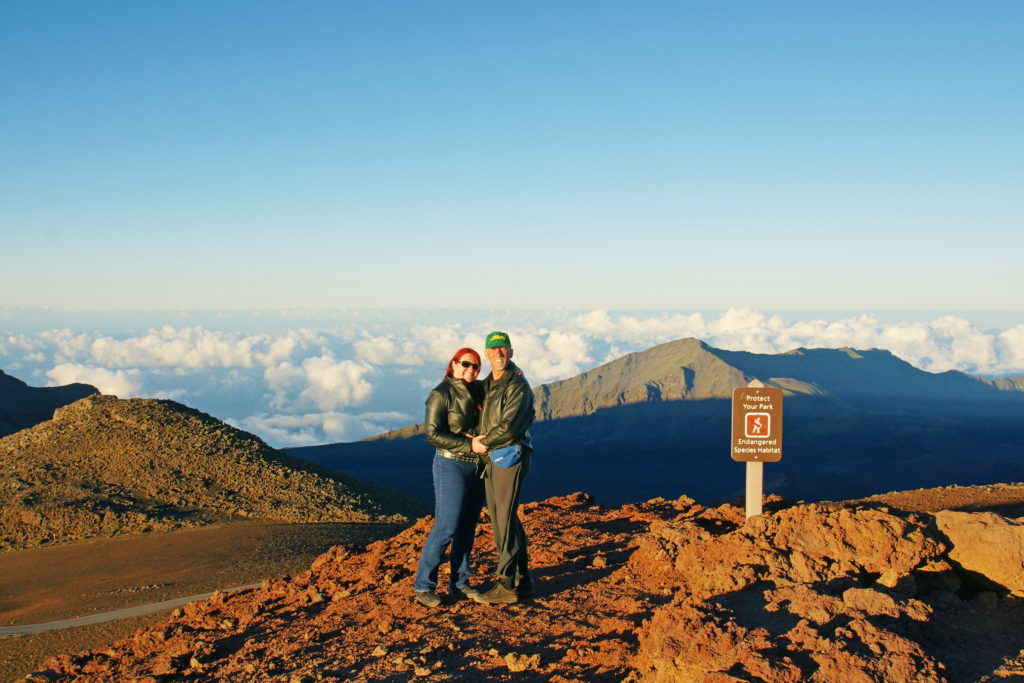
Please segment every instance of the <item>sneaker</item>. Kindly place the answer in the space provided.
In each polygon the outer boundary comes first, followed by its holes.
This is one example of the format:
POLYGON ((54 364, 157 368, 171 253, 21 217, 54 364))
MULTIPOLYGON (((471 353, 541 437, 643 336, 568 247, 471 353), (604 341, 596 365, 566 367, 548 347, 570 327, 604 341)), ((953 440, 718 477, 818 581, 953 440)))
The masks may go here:
POLYGON ((456 587, 451 590, 451 597, 456 600, 471 599, 475 600, 480 594, 480 591, 467 585, 463 587, 456 587))
POLYGON ((441 598, 433 591, 415 591, 415 599, 426 607, 434 608, 441 604, 441 598))
POLYGON ((484 593, 479 593, 472 598, 477 602, 483 604, 514 603, 518 602, 519 598, 515 590, 505 586, 498 580, 489 590, 484 593))

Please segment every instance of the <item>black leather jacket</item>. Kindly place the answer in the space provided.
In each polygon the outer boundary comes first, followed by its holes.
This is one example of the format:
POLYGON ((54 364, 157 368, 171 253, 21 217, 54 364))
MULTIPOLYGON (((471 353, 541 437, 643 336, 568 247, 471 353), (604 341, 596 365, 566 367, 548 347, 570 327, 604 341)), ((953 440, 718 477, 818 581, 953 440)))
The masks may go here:
POLYGON ((459 379, 449 376, 432 390, 426 400, 425 430, 427 441, 437 448, 457 453, 471 453, 471 439, 463 435, 467 432, 474 433, 479 421, 479 407, 482 403, 483 393, 482 381, 474 381, 469 384, 459 379))
POLYGON ((478 432, 486 435, 482 442, 490 449, 506 447, 517 443, 532 452, 531 438, 528 429, 534 419, 534 396, 529 384, 518 367, 510 361, 500 380, 494 380, 490 374, 484 382, 484 402, 478 432))

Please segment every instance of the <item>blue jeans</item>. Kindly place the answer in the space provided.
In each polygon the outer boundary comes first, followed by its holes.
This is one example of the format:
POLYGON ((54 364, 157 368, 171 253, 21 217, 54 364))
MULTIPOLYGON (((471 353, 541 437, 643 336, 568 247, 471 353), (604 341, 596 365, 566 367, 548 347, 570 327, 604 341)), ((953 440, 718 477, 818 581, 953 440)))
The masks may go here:
POLYGON ((435 517, 433 527, 425 543, 419 562, 414 585, 414 591, 431 591, 436 589, 439 569, 445 549, 450 545, 450 589, 466 587, 472 574, 470 558, 477 523, 483 503, 484 489, 481 477, 482 465, 455 461, 435 455, 432 466, 435 497, 435 517))

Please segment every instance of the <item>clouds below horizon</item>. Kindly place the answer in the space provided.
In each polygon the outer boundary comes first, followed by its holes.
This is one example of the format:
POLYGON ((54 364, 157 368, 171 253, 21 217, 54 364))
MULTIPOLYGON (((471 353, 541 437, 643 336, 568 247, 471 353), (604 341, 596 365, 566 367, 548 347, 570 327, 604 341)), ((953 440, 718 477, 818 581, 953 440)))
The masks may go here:
POLYGON ((97 388, 101 393, 118 395, 125 398, 136 397, 141 387, 142 372, 136 369, 128 370, 112 370, 96 367, 89 367, 74 363, 62 363, 49 370, 45 375, 52 381, 51 386, 65 385, 75 383, 89 384, 97 388))
POLYGON ((0 334, 0 364, 53 386, 79 381, 123 397, 140 396, 169 397, 228 418, 277 445, 309 445, 319 439, 357 439, 400 426, 399 419, 418 420, 425 387, 434 386, 452 352, 465 345, 483 351, 483 336, 496 327, 511 333, 516 360, 534 386, 572 376, 628 353, 683 337, 696 337, 717 348, 774 354, 800 347, 884 348, 925 371, 959 370, 989 376, 1024 374, 1024 322, 1002 330, 983 330, 961 316, 940 316, 930 321, 881 322, 876 314, 794 320, 737 307, 713 316, 700 313, 613 314, 602 308, 583 313, 551 312, 541 315, 509 313, 504 321, 467 313, 464 320, 434 324, 394 321, 364 329, 355 322, 320 328, 313 326, 247 334, 236 331, 165 325, 136 335, 54 328, 33 334, 0 334))
POLYGON ((366 401, 375 389, 364 377, 373 372, 373 366, 361 361, 345 360, 337 361, 329 354, 305 359, 299 366, 285 361, 264 371, 268 386, 275 394, 270 403, 272 407, 280 409, 288 405, 301 409, 312 406, 324 411, 360 404, 366 401))
POLYGON ((387 431, 395 424, 407 424, 416 420, 412 416, 397 412, 354 414, 332 411, 319 413, 297 414, 262 414, 239 420, 227 420, 230 424, 258 435, 269 443, 281 446, 304 446, 357 440, 387 431))
POLYGON ((678 338, 696 337, 718 348, 759 353, 781 353, 797 348, 828 348, 885 349, 927 372, 940 372, 953 369, 990 376, 1024 372, 1024 323, 1000 332, 985 332, 959 316, 942 316, 930 322, 881 323, 876 315, 865 314, 833 321, 817 320, 787 322, 778 315, 767 317, 750 309, 730 309, 716 319, 708 321, 702 314, 655 316, 646 319, 625 315, 614 318, 602 309, 575 318, 573 322, 593 336, 600 338, 617 348, 632 346, 645 347, 678 338))

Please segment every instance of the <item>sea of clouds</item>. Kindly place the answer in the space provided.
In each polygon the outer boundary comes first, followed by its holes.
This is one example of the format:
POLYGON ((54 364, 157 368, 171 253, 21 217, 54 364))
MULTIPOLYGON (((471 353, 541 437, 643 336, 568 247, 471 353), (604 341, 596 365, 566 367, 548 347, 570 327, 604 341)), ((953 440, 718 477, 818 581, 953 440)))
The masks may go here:
POLYGON ((484 335, 494 328, 511 333, 516 359, 534 386, 574 375, 629 353, 679 338, 696 337, 722 349, 775 353, 802 347, 884 348, 925 371, 936 372, 955 369, 985 376, 1024 375, 1024 322, 984 328, 962 315, 938 315, 926 320, 885 320, 876 314, 835 315, 768 314, 748 309, 730 309, 723 312, 622 313, 605 311, 479 312, 453 311, 292 313, 152 313, 115 316, 0 311, 0 369, 35 386, 84 382, 117 396, 169 398, 190 405, 254 433, 278 447, 356 440, 421 420, 424 395, 438 381, 452 352, 465 345, 482 351, 484 335))

